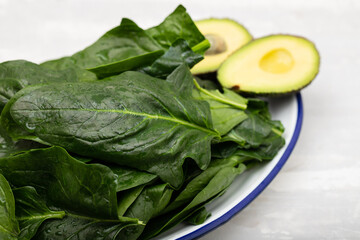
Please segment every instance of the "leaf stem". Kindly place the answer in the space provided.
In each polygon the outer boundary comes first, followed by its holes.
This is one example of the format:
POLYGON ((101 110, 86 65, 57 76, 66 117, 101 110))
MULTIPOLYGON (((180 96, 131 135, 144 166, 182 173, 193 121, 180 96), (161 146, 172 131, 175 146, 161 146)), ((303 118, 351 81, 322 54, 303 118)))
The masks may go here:
POLYGON ((248 107, 246 106, 248 105, 239 103, 232 101, 231 101, 227 99, 222 98, 213 94, 207 90, 203 88, 200 87, 200 86, 194 78, 193 80, 195 85, 198 90, 203 93, 220 102, 233 106, 242 110, 244 110, 248 107))
POLYGON ((50 214, 42 215, 38 215, 27 217, 17 217, 16 219, 20 221, 23 221, 35 219, 42 219, 57 218, 61 219, 62 218, 67 215, 66 214, 64 211, 60 211, 58 212, 53 212, 50 214))
POLYGON ((202 53, 210 47, 210 42, 206 39, 204 40, 191 48, 193 52, 202 54, 202 53))

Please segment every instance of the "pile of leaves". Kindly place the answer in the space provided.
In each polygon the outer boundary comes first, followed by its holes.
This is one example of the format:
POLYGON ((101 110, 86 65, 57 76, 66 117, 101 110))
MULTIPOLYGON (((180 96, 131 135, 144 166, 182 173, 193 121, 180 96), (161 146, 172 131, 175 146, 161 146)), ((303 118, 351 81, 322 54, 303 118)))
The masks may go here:
POLYGON ((271 120, 267 103, 259 99, 245 98, 230 90, 219 88, 216 83, 199 79, 195 80, 189 69, 200 61, 209 45, 183 7, 179 7, 158 26, 144 30, 128 19, 123 19, 120 25, 109 31, 93 44, 71 56, 38 64, 22 60, 4 62, 0 64, 0 105, 1 109, 0 170, 0 239, 149 239, 184 221, 190 224, 202 224, 210 215, 204 206, 223 194, 237 176, 255 164, 272 159, 284 144, 282 134, 284 130, 280 122, 271 120))

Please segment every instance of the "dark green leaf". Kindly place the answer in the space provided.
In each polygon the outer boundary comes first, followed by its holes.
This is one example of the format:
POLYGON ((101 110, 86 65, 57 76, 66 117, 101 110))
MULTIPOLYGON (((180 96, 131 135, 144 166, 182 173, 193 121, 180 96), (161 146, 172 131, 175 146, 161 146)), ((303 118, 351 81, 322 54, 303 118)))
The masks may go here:
POLYGON ((200 54, 194 53, 187 43, 184 39, 178 39, 172 44, 167 52, 162 56, 153 62, 150 66, 140 69, 140 71, 152 76, 161 78, 165 78, 171 73, 179 66, 185 63, 190 69, 197 63, 203 59, 203 56, 200 54))
POLYGON ((187 10, 181 5, 176 8, 174 12, 169 15, 161 24, 145 31, 151 36, 161 45, 165 48, 169 48, 177 39, 185 39, 188 43, 191 48, 195 48, 195 52, 203 55, 206 50, 210 46, 208 42, 204 44, 204 48, 195 47, 200 44, 206 40, 205 38, 198 29, 193 21, 186 11, 187 10))
MULTIPOLYGON (((153 63, 155 59, 159 58, 160 56, 164 54, 164 50, 159 50, 147 53, 133 57, 130 57, 124 60, 122 60, 108 64, 99 66, 93 68, 89 68, 88 70, 96 74, 97 78, 101 79, 107 77, 119 74, 126 71, 136 69, 145 66, 147 66, 153 63)), ((153 74, 149 74, 153 76, 155 75, 153 74)))
POLYGON ((241 147, 238 143, 234 142, 223 142, 212 146, 212 156, 216 158, 226 158, 232 156, 242 156, 261 161, 264 160, 270 160, 274 158, 278 152, 285 144, 285 139, 275 131, 276 132, 272 131, 263 141, 260 145, 255 148, 249 148, 245 149, 241 147))
POLYGON ((14 96, 16 92, 29 85, 53 82, 74 82, 78 81, 75 72, 70 69, 65 71, 55 71, 47 69, 38 65, 34 63, 23 60, 14 60, 16 61, 11 61, 0 63, 0 110, 2 109, 12 96, 14 96))
POLYGON ((204 223, 211 215, 212 214, 208 212, 205 207, 203 207, 201 208, 187 218, 185 221, 190 224, 195 225, 199 225, 204 223))
POLYGON ((164 81, 136 72, 126 72, 107 80, 85 83, 63 84, 56 84, 43 86, 21 96, 11 107, 11 116, 19 124, 37 137, 40 141, 62 146, 70 151, 78 154, 108 161, 157 174, 162 179, 176 187, 182 183, 183 178, 182 165, 185 158, 189 157, 195 160, 200 168, 206 168, 210 160, 210 144, 212 139, 219 136, 212 128, 211 116, 206 102, 195 100, 191 97, 179 92, 171 82, 164 81))
POLYGON ((62 218, 66 215, 64 211, 53 211, 49 209, 46 205, 45 201, 41 198, 33 187, 28 186, 14 189, 13 192, 15 199, 16 213, 16 217, 19 223, 20 229, 21 231, 18 238, 26 240, 27 239, 31 239, 36 233, 38 229, 43 222, 48 219, 57 218, 62 218))
POLYGON ((118 208, 118 216, 123 216, 128 209, 141 193, 145 186, 146 185, 140 185, 142 186, 135 187, 121 192, 120 194, 118 208))
POLYGON ((96 74, 91 72, 76 64, 76 60, 70 57, 63 57, 63 58, 47 61, 41 64, 42 67, 53 70, 59 70, 72 69, 74 70, 79 81, 88 81, 97 80, 96 74))
POLYGON ((259 114, 257 115, 261 116, 267 120, 269 120, 271 119, 271 115, 269 111, 268 104, 268 102, 258 98, 248 98, 248 106, 247 110, 252 113, 255 114, 259 114))
POLYGON ((9 181, 17 187, 28 186, 32 186, 36 188, 39 193, 46 196, 47 200, 51 202, 54 206, 90 216, 98 217, 117 218, 117 207, 116 186, 117 178, 108 167, 98 164, 85 164, 73 158, 63 149, 59 147, 52 147, 50 148, 33 150, 6 157, 0 159, 0 169, 9 181))
POLYGON ((214 127, 221 135, 227 134, 230 130, 243 121, 247 118, 247 114, 243 111, 247 106, 247 100, 236 93, 228 89, 224 89, 224 93, 222 93, 218 90, 208 90, 200 87, 194 79, 194 81, 196 88, 193 89, 193 94, 194 98, 207 101, 209 103, 214 127))
POLYGON ((236 155, 241 156, 246 156, 251 157, 258 160, 270 160, 274 158, 278 152, 285 144, 285 139, 280 135, 274 132, 271 132, 258 148, 252 149, 238 149, 235 153, 236 155))
POLYGON ((264 120, 263 118, 258 115, 252 113, 248 113, 248 118, 242 122, 230 131, 227 135, 222 138, 222 141, 233 141, 244 147, 251 147, 255 148, 261 145, 267 137, 272 131, 273 126, 269 122, 264 120))
POLYGON ((211 149, 212 157, 215 158, 221 158, 219 159, 227 158, 233 156, 236 151, 239 147, 239 146, 237 143, 229 141, 230 142, 223 142, 217 143, 212 145, 211 149))
MULTIPOLYGON (((7 142, 11 142, 11 144, 14 144, 13 141, 18 141, 20 136, 21 139, 26 139, 30 140, 37 139, 37 137, 28 132, 14 121, 11 115, 10 110, 13 104, 14 103, 21 97, 26 94, 42 86, 40 85, 32 85, 34 86, 29 86, 23 89, 14 95, 6 105, 1 113, 0 122, 0 130, 3 136, 6 138, 7 142)), ((38 139, 38 142, 42 141, 38 139)))
POLYGON ((54 219, 48 220, 42 224, 38 231, 36 236, 32 239, 41 240, 86 240, 109 240, 122 239, 117 237, 120 232, 129 227, 140 225, 136 219, 123 218, 117 219, 104 219, 92 218, 74 215, 69 215, 61 219, 54 219))
POLYGON ((7 140, 6 137, 3 136, 3 132, 1 128, 1 124, 0 126, 0 157, 1 157, 5 156, 8 152, 9 145, 7 140))
POLYGON ((197 194, 203 190, 220 170, 227 167, 233 167, 239 164, 242 158, 236 156, 228 158, 224 159, 217 159, 212 161, 207 169, 205 170, 199 175, 189 182, 185 188, 181 192, 166 208, 163 212, 164 213, 170 212, 182 206, 191 202, 197 194))
POLYGON ((0 79, 0 112, 1 112, 3 108, 10 99, 13 96, 19 91, 23 88, 22 87, 18 80, 10 78, 4 78, 0 79))
POLYGON ((204 206, 207 203, 223 193, 224 190, 232 183, 236 176, 242 173, 246 168, 242 163, 237 166, 233 167, 225 167, 220 170, 211 180, 193 199, 186 207, 177 212, 171 212, 167 214, 158 217, 149 222, 140 238, 142 239, 148 239, 153 237, 171 228, 181 222, 204 206))
POLYGON ((120 25, 109 31, 93 44, 85 49, 71 56, 43 63, 43 65, 52 69, 61 69, 72 68, 76 69, 80 79, 94 79, 93 71, 100 78, 115 75, 128 70, 142 69, 151 75, 164 78, 176 68, 180 64, 185 62, 191 67, 203 58, 202 56, 210 44, 200 32, 186 11, 185 7, 179 6, 175 11, 164 20, 164 22, 157 26, 146 30, 139 28, 135 23, 128 19, 123 19, 120 25), (157 63, 151 64, 162 55, 165 50, 166 54, 157 63))
POLYGON ((117 178, 117 186, 116 190, 117 192, 133 188, 141 185, 146 184, 156 179, 157 177, 156 175, 134 169, 127 168, 114 165, 111 165, 110 168, 116 176, 117 178))
POLYGON ((196 76, 194 76, 194 78, 200 87, 208 90, 215 90, 220 89, 219 83, 216 82, 212 80, 208 80, 202 79, 196 76))
POLYGON ((182 95, 186 97, 190 97, 192 95, 193 83, 193 77, 190 71, 188 66, 185 64, 180 64, 168 77, 167 75, 166 81, 172 84, 181 94, 182 95))
POLYGON ((3 240, 17 240, 17 237, 19 233, 20 232, 18 223, 15 216, 15 202, 14 197, 8 182, 7 181, 4 177, 4 176, 0 174, 0 239, 3 240))
MULTIPOLYGON (((146 224, 152 217, 163 209, 168 203, 171 197, 172 191, 171 189, 167 188, 167 184, 162 184, 160 185, 150 186, 145 188, 143 191, 135 201, 126 212, 125 216, 132 218, 136 218, 140 220, 146 224)), ((144 229, 144 226, 135 226, 126 229, 121 233, 119 239, 134 240, 138 238, 144 229)))
MULTIPOLYGON (((84 69, 90 69, 101 76, 109 75, 114 71, 113 75, 122 71, 129 70, 133 67, 138 68, 138 62, 134 62, 134 60, 139 60, 144 61, 143 64, 151 64, 162 52, 163 48, 151 37, 142 29, 137 26, 134 22, 126 18, 124 18, 119 26, 115 27, 103 35, 103 36, 90 46, 76 53, 70 57, 63 58, 43 63, 42 65, 54 69, 65 69, 70 67, 84 69), (150 60, 149 54, 153 56, 150 60)), ((83 79, 88 78, 93 79, 89 71, 87 74, 84 70, 79 72, 83 79)))

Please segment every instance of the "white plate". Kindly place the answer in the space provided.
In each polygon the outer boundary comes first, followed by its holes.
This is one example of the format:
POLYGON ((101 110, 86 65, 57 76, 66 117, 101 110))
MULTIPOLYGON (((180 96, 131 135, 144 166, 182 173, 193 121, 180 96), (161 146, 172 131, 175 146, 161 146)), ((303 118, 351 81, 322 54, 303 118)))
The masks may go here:
POLYGON ((303 114, 302 101, 300 93, 282 98, 277 98, 269 100, 271 114, 273 119, 280 120, 283 124, 285 128, 284 136, 286 143, 274 159, 267 163, 244 173, 237 177, 224 195, 214 201, 205 208, 213 214, 204 224, 195 226, 182 224, 159 236, 155 239, 162 240, 171 240, 176 239, 187 240, 195 238, 208 232, 226 222, 245 207, 261 193, 274 178, 278 173, 289 157, 294 148, 301 130, 303 114))

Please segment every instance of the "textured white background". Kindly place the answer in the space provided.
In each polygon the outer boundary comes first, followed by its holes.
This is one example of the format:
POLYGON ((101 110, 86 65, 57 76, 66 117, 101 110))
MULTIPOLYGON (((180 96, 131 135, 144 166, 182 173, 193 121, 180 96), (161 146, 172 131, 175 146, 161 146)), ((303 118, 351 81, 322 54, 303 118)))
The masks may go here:
MULTIPOLYGON (((297 146, 283 169, 271 184, 260 196, 241 212, 224 225, 201 238, 205 240, 260 239, 360 239, 360 81, 360 1, 352 0, 333 1, 328 0, 308 1, 270 0, 252 1, 235 0, 181 1, 194 19, 213 17, 227 17, 235 19, 244 24, 255 38, 276 33, 287 33, 305 36, 315 42, 321 54, 321 66, 320 73, 314 82, 302 91, 304 106, 304 121, 302 130, 297 146)), ((116 0, 107 1, 83 0, 0 0, 0 62, 15 59, 25 59, 36 62, 71 54, 90 44, 106 31, 119 23, 122 17, 131 18, 144 28, 157 24, 181 2, 171 0, 133 1, 116 0)))

